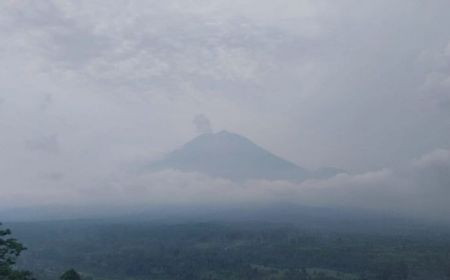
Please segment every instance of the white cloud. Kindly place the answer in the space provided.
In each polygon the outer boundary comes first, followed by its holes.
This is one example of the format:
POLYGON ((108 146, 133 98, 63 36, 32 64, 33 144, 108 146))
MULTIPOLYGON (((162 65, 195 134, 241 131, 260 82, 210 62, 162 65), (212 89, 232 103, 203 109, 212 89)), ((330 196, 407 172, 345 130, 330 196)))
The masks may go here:
POLYGON ((23 187, 4 190, 3 195, 9 201, 17 201, 8 206, 58 205, 114 207, 133 207, 133 205, 145 205, 149 207, 170 206, 219 206, 254 205, 284 203, 313 206, 359 208, 402 214, 407 216, 446 219, 450 206, 447 199, 450 194, 450 150, 437 150, 409 163, 398 167, 353 175, 341 174, 326 180, 311 180, 298 184, 285 181, 267 181, 255 180, 239 183, 219 178, 213 178, 197 173, 185 173, 174 170, 140 174, 126 172, 124 169, 105 172, 101 175, 99 170, 91 170, 96 164, 74 172, 62 174, 58 172, 42 174, 39 178, 33 177, 32 186, 27 182, 30 178, 16 178, 15 184, 23 187))
MULTIPOLYGON (((384 1, 255 1, 196 0, 188 1, 40 1, 24 0, 0 2, 0 35, 3 39, 0 54, 3 66, 0 70, 0 173, 2 177, 1 192, 11 206, 17 201, 32 203, 49 203, 65 198, 74 202, 90 201, 83 193, 89 190, 112 200, 119 200, 111 185, 130 202, 136 196, 126 193, 128 183, 135 182, 136 191, 148 192, 162 200, 171 198, 164 190, 165 177, 173 176, 173 191, 190 190, 200 198, 202 193, 210 194, 204 201, 217 199, 214 186, 230 201, 298 198, 298 201, 374 207, 384 206, 398 209, 445 208, 446 197, 433 195, 445 190, 446 152, 450 147, 449 89, 450 79, 448 2, 440 1, 430 3, 417 0, 384 1), (209 117, 217 130, 226 129, 243 134, 269 150, 305 167, 332 166, 363 173, 355 176, 341 176, 328 181, 310 182, 297 186, 284 182, 255 182, 241 186, 196 175, 172 173, 133 178, 112 176, 124 162, 148 159, 169 151, 194 136, 191 119, 200 111, 209 117), (440 146, 443 150, 418 161, 398 169, 382 169, 386 166, 396 166, 440 146), (331 196, 320 190, 333 191, 331 196), (111 177, 121 183, 113 184, 111 177), (196 191, 197 180, 201 188, 196 191)), ((196 197, 186 192, 175 201, 194 201, 196 197)))
POLYGON ((426 77, 423 87, 423 94, 432 104, 445 113, 449 111, 450 107, 450 43, 448 43, 446 47, 438 51, 430 52, 426 52, 422 54, 421 59, 430 71, 426 77))

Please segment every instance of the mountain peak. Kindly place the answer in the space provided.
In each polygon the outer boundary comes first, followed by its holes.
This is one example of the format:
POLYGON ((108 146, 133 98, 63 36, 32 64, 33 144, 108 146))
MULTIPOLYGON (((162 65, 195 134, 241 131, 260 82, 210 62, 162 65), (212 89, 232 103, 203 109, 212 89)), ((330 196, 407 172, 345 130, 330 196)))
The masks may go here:
POLYGON ((226 130, 222 130, 222 131, 216 133, 217 136, 235 136, 244 137, 242 136, 241 136, 235 133, 230 132, 226 130))
POLYGON ((231 133, 226 130, 223 130, 215 134, 221 135, 234 134, 232 133, 231 133))
POLYGON ((275 155, 254 143, 247 138, 238 134, 224 130, 216 133, 205 133, 198 136, 185 144, 180 148, 168 154, 161 160, 151 163, 149 166, 152 171, 167 169, 173 169, 188 172, 199 172, 214 177, 219 177, 229 179, 235 181, 242 181, 254 179, 271 180, 278 180, 301 181, 308 178, 311 174, 307 171, 293 163, 275 155))
POLYGON ((239 138, 246 139, 246 137, 240 135, 235 133, 230 132, 226 130, 223 130, 215 133, 213 132, 205 133, 201 134, 195 138, 190 141, 192 141, 198 138, 202 137, 206 137, 223 138, 230 138, 234 137, 235 138, 239 138))

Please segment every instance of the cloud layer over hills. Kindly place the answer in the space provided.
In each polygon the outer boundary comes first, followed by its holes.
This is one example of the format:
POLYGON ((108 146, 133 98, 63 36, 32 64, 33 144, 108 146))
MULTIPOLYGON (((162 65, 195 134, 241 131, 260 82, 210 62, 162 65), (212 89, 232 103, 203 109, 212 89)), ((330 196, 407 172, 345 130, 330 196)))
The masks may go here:
MULTIPOLYGON (((174 170, 164 170, 153 173, 130 173, 119 170, 104 177, 74 183, 75 178, 53 174, 34 182, 33 186, 26 189, 17 188, 3 194, 3 207, 17 208, 32 205, 44 206, 55 205, 98 207, 117 207, 125 209, 139 206, 154 207, 203 206, 232 207, 241 205, 252 206, 278 204, 290 204, 304 206, 358 208, 379 211, 411 217, 430 218, 448 221, 450 186, 450 150, 436 150, 417 159, 394 168, 389 168, 353 175, 343 173, 328 179, 312 179, 297 183, 284 180, 273 181, 265 180, 251 180, 238 182, 227 179, 210 177, 204 174, 174 170)), ((23 178, 20 185, 24 185, 30 178, 23 178)))
POLYGON ((426 1, 414 0, 387 1, 327 0, 238 1, 234 0, 102 1, 9 0, 0 2, 0 57, 2 64, 0 71, 0 206, 7 207, 61 203, 76 205, 92 204, 168 203, 255 203, 263 201, 290 201, 309 204, 358 206, 434 216, 440 216, 448 210, 450 119, 450 4, 447 0, 426 1), (257 181, 237 183, 196 174, 167 171, 143 175, 136 174, 130 166, 137 162, 156 159, 201 132, 211 131, 211 122, 218 131, 223 129, 245 135, 269 151, 311 171, 321 166, 335 166, 359 175, 344 174, 325 180, 310 180, 300 183, 257 181))

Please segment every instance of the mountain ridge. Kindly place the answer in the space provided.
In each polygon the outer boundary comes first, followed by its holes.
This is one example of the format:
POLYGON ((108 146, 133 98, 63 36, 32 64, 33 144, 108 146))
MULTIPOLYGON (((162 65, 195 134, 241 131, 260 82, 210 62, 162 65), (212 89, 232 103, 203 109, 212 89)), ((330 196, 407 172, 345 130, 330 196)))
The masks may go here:
POLYGON ((233 181, 245 181, 254 179, 271 180, 284 180, 298 182, 317 177, 331 177, 336 175, 338 169, 330 168, 323 168, 323 172, 312 172, 276 155, 256 144, 244 136, 224 130, 216 133, 205 133, 196 137, 179 148, 167 154, 163 159, 152 162, 147 166, 149 171, 157 171, 167 169, 173 169, 185 172, 199 172, 213 177, 217 177, 229 179, 233 181))

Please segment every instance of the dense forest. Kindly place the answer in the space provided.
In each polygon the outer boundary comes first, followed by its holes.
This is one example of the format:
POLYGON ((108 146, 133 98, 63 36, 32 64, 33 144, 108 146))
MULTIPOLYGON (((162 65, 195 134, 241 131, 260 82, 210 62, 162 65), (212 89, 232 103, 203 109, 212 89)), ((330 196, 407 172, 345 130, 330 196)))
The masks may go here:
POLYGON ((372 233, 361 231, 342 231, 330 229, 310 229, 294 224, 254 223, 185 223, 171 224, 163 223, 97 222, 74 221, 70 222, 22 223, 9 224, 15 234, 29 248, 19 257, 18 268, 30 270, 37 279, 57 279, 67 268, 72 267, 79 271, 83 279, 223 279, 305 279, 314 280, 353 279, 357 280, 450 279, 450 234, 446 231, 429 230, 421 231, 413 229, 400 232, 372 233))

